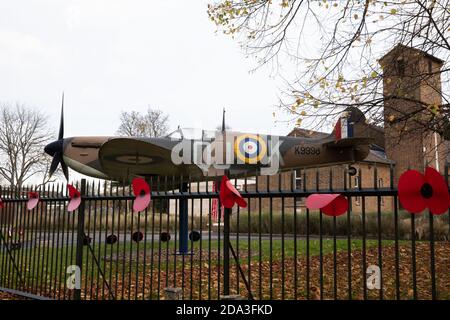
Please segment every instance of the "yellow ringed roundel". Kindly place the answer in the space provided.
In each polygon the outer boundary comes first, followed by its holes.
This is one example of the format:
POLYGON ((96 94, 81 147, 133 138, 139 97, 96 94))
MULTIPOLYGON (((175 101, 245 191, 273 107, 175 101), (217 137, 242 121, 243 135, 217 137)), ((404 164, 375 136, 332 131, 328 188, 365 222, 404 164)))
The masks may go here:
POLYGON ((263 138, 257 135, 251 134, 243 134, 238 136, 235 141, 234 148, 235 153, 240 160, 245 163, 257 163, 265 156, 267 151, 267 147, 266 143, 263 138))

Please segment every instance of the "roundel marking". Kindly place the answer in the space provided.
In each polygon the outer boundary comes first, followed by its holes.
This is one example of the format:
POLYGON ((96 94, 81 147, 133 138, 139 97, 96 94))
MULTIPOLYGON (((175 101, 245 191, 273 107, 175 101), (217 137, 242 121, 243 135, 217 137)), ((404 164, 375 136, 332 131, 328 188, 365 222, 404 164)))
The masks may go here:
POLYGON ((260 161, 266 154, 267 148, 266 143, 263 138, 257 135, 251 134, 244 134, 237 137, 235 143, 235 153, 239 159, 245 163, 255 163, 260 161))

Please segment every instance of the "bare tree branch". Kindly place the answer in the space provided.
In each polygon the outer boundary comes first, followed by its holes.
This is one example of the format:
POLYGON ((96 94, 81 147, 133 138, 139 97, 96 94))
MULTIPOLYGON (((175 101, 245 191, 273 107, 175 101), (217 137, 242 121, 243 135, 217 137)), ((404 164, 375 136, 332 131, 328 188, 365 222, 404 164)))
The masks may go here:
POLYGON ((18 104, 14 106, 5 104, 0 107, 0 177, 7 182, 12 187, 20 187, 31 178, 39 175, 43 177, 43 184, 50 181, 44 177, 47 175, 46 168, 49 162, 48 158, 43 151, 44 146, 53 138, 48 128, 46 116, 40 112, 18 104))
POLYGON ((119 135, 131 136, 140 137, 158 137, 162 136, 166 134, 168 130, 168 116, 163 113, 163 111, 155 109, 148 108, 147 113, 143 114, 136 111, 123 111, 120 116, 120 121, 121 123, 116 133, 119 135))
POLYGON ((210 19, 225 33, 239 40, 246 54, 255 57, 258 67, 271 63, 276 66, 281 62, 292 66, 276 69, 280 77, 285 80, 285 87, 281 94, 280 108, 290 115, 289 121, 295 121, 298 126, 308 120, 308 126, 312 129, 329 125, 332 117, 350 105, 361 109, 372 123, 383 126, 385 122, 383 101, 391 99, 411 99, 395 92, 391 97, 383 91, 383 84, 387 79, 377 60, 398 43, 438 57, 444 61, 442 69, 431 72, 416 71, 417 81, 407 89, 413 91, 424 84, 435 89, 442 96, 442 102, 437 105, 416 99, 415 103, 427 116, 427 121, 420 120, 415 111, 402 115, 403 121, 407 118, 417 122, 419 130, 430 130, 443 134, 448 127, 443 120, 449 118, 450 82, 450 1, 420 0, 387 1, 369 0, 359 1, 269 0, 212 0, 207 9, 210 19), (432 83, 433 75, 440 78, 442 87, 432 83))

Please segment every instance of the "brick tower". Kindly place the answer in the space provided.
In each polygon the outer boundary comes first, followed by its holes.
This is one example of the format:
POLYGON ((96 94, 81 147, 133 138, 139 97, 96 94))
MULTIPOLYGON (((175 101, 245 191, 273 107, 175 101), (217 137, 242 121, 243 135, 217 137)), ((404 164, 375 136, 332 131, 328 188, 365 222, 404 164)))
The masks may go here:
POLYGON ((409 168, 418 170, 422 172, 426 166, 432 166, 443 174, 446 154, 445 145, 440 135, 424 128, 423 123, 426 123, 425 113, 422 108, 427 107, 431 108, 442 105, 441 81, 440 72, 443 61, 420 50, 400 45, 399 44, 378 61, 383 69, 384 118, 385 148, 387 157, 396 163, 395 168, 394 183, 397 184, 400 175, 409 168), (404 119, 406 114, 410 116, 413 112, 415 116, 399 122, 391 122, 395 120, 404 119))

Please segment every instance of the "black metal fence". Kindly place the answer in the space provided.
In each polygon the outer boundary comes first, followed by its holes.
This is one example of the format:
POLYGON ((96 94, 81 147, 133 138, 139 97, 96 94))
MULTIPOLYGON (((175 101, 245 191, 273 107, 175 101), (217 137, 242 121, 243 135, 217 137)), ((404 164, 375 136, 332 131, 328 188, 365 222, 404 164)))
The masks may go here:
MULTIPOLYGON (((39 205, 31 211, 26 210, 27 193, 32 187, 17 189, 3 188, 0 193, 5 206, 0 212, 0 289, 28 295, 58 299, 165 299, 165 288, 178 288, 182 299, 221 299, 225 295, 238 295, 250 299, 450 299, 450 272, 449 213, 435 217, 428 212, 412 215, 399 209, 392 167, 379 167, 375 164, 359 168, 356 175, 350 175, 346 167, 299 170, 276 176, 242 178, 233 181, 249 205, 244 209, 238 208, 222 213, 212 177, 205 182, 187 183, 171 177, 153 179, 152 202, 145 212, 133 213, 130 187, 110 183, 81 181, 77 187, 82 193, 82 202, 77 211, 70 213, 65 209, 68 201, 66 186, 62 184, 49 185, 39 191, 41 198, 39 205), (344 216, 330 217, 304 207, 304 197, 317 193, 339 192, 348 198, 350 208, 344 216)), ((448 184, 448 167, 445 178, 448 184)))

